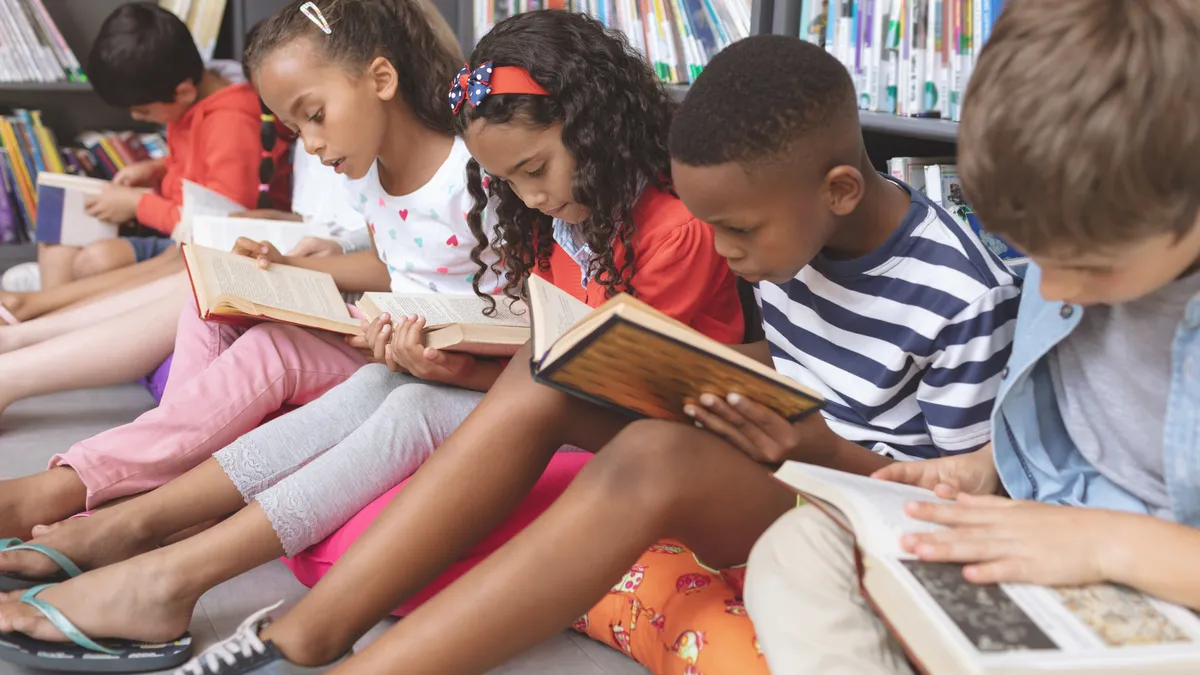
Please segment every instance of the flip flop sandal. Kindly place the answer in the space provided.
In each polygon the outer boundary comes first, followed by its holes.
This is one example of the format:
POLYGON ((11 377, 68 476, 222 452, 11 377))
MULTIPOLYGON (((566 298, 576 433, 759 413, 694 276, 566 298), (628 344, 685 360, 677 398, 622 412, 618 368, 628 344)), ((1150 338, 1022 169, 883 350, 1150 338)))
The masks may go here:
POLYGON ((34 579, 15 574, 0 574, 0 592, 5 592, 28 589, 40 585, 48 583, 58 583, 78 576, 83 573, 81 569, 62 553, 43 545, 37 544, 25 544, 19 539, 0 539, 0 552, 17 551, 33 551, 46 556, 59 566, 60 571, 52 576, 34 579))
POLYGON ((4 305, 0 304, 0 324, 11 325, 15 325, 21 323, 21 321, 7 309, 4 305))
POLYGON ((186 662, 192 653, 192 639, 189 633, 170 643, 151 644, 115 639, 92 640, 86 636, 57 609, 35 596, 56 584, 47 584, 30 589, 23 594, 19 602, 30 605, 39 611, 74 644, 38 640, 19 633, 0 634, 0 659, 13 664, 58 672, 103 673, 137 673, 173 669, 186 662))

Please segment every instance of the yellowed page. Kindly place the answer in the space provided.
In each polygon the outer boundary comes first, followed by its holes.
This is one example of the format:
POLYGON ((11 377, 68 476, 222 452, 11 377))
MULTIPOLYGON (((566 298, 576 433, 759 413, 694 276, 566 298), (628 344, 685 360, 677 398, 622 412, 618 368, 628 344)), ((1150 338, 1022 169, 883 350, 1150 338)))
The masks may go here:
POLYGON ((224 296, 246 300, 259 306, 289 311, 339 322, 354 323, 331 276, 327 274, 284 265, 273 265, 267 270, 259 269, 254 259, 201 247, 194 247, 196 254, 192 257, 200 259, 206 281, 213 296, 224 296))

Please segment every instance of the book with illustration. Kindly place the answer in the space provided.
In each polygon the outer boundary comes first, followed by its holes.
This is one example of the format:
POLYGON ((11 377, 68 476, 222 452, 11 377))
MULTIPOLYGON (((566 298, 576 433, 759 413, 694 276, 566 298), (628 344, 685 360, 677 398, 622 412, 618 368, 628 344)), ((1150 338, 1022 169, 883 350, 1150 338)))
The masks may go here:
POLYGON ((269 321, 325 330, 346 335, 361 335, 360 322, 351 316, 332 277, 327 273, 279 264, 272 265, 266 270, 259 268, 256 259, 185 243, 182 247, 185 264, 201 318, 207 321, 234 323, 269 321))
POLYGON ((793 422, 821 408, 821 396, 761 363, 686 326, 627 294, 617 295, 595 310, 542 278, 531 276, 528 282, 528 300, 531 318, 531 367, 536 380, 582 398, 638 416, 691 422, 682 412, 686 402, 706 393, 722 395, 737 393, 766 406, 793 422))
POLYGON ((941 526, 909 518, 903 506, 912 501, 943 502, 928 490, 789 461, 774 475, 807 497, 855 537, 862 589, 919 669, 929 675, 1139 674, 1200 673, 1200 619, 1195 612, 1123 587, 1103 584, 1082 587, 1052 588, 1022 584, 978 585, 965 581, 960 564, 921 561, 900 547, 902 534, 933 531, 941 526))
POLYGON ((472 295, 422 294, 403 294, 368 292, 356 304, 369 319, 373 320, 383 313, 389 313, 394 324, 405 316, 420 316, 426 319, 423 338, 424 346, 442 350, 469 353, 477 356, 510 357, 530 339, 529 314, 523 302, 514 303, 503 297, 495 297, 495 313, 485 314, 490 305, 482 298, 472 295))

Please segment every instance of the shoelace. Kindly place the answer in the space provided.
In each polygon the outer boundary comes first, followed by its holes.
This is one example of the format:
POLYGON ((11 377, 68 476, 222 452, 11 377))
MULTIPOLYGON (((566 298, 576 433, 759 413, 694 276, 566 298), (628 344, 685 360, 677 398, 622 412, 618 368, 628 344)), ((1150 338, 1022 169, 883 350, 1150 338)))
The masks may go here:
POLYGON ((213 645, 186 664, 175 671, 173 675, 204 675, 219 673, 222 667, 234 667, 240 658, 249 658, 256 654, 264 654, 267 648, 258 635, 263 624, 268 622, 270 613, 282 605, 281 601, 271 606, 263 609, 247 618, 232 636, 213 645))

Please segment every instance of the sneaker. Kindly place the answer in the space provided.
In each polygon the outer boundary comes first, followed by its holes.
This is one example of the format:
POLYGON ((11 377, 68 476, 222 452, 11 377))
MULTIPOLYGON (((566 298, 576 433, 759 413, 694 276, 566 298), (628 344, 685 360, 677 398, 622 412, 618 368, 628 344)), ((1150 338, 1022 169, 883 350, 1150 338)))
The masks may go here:
POLYGON ((270 641, 264 642, 258 636, 271 622, 269 613, 280 606, 281 602, 273 606, 263 609, 246 619, 232 637, 214 645, 175 671, 173 675, 239 675, 253 673, 257 675, 316 675, 332 669, 343 661, 346 656, 328 665, 319 667, 306 667, 291 663, 270 641))
POLYGON ((36 262, 27 262, 11 267, 0 279, 0 288, 8 292, 32 292, 41 290, 41 283, 40 270, 36 262))

